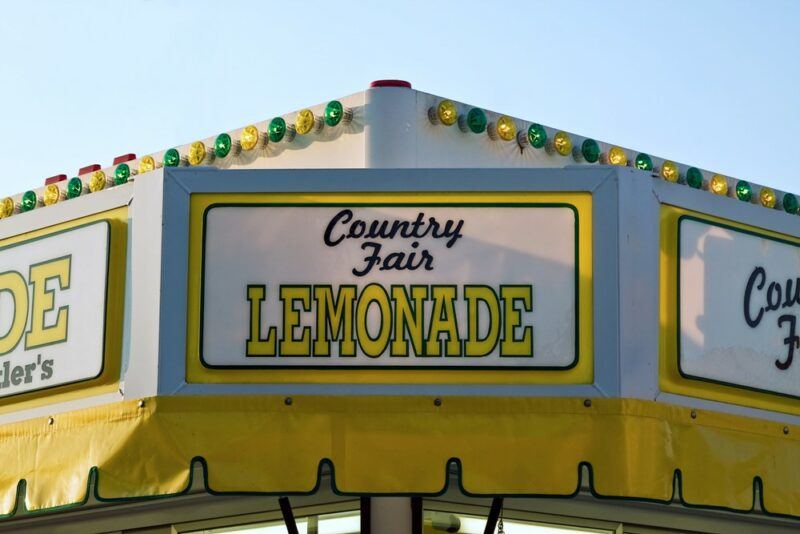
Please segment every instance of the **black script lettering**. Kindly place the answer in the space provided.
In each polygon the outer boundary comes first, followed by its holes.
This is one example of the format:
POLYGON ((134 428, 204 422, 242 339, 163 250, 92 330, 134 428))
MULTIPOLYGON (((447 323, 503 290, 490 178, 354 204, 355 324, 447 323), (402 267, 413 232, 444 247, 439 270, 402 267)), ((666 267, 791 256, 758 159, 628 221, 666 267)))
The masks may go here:
POLYGON ((344 235, 339 236, 338 239, 332 239, 331 236, 335 226, 341 222, 341 224, 345 224, 351 220, 353 215, 352 211, 348 209, 344 209, 332 218, 328 225, 324 234, 324 241, 327 246, 332 247, 337 245, 346 238, 344 235))
POLYGON ((785 301, 782 307, 787 308, 792 306, 796 304, 800 304, 800 279, 788 279, 786 283, 785 290, 785 301))
POLYGON ((372 249, 372 252, 363 259, 366 263, 365 267, 360 271, 355 268, 352 269, 353 274, 360 277, 364 276, 370 272, 374 266, 381 263, 380 251, 382 247, 379 243, 371 242, 366 242, 361 245, 362 250, 372 249))
POLYGON ((766 281, 766 274, 764 268, 759 266, 754 269, 750 276, 746 285, 744 300, 744 316, 747 323, 751 328, 757 327, 761 320, 764 313, 764 308, 760 307, 757 314, 753 319, 750 313, 753 289, 754 285, 759 290, 763 289, 766 281), (760 278, 760 281, 756 281, 760 278))
POLYGON ((782 290, 781 285, 775 282, 771 282, 768 287, 767 294, 767 311, 774 311, 780 308, 782 297, 782 290))
POLYGON ((800 347, 800 338, 796 333, 796 317, 793 315, 786 314, 780 316, 778 319, 778 328, 782 327, 784 323, 788 323, 789 329, 789 335, 783 339, 784 343, 788 348, 788 352, 785 361, 776 360, 775 363, 776 367, 781 370, 785 370, 789 368, 792 363, 795 347, 800 347))

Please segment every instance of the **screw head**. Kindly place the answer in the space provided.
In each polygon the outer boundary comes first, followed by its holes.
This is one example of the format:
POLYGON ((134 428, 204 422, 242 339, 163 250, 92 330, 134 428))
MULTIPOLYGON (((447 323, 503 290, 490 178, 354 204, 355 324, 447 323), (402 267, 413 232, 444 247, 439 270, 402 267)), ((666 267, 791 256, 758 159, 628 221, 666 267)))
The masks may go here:
POLYGON ((48 425, 53 425, 54 423, 54 417, 50 416, 48 419, 48 425))
POLYGON ((437 398, 434 399, 434 405, 438 407, 442 405, 442 399, 437 397, 437 398))
POLYGON ((293 401, 292 397, 286 397, 284 400, 284 404, 288 406, 291 406, 293 402, 293 401))
POLYGON ((690 415, 692 419, 696 419, 697 418, 697 414, 696 410, 691 410, 690 415))
POLYGON ((783 427, 783 431, 784 435, 788 435, 790 432, 789 428, 790 427, 787 426, 783 427))
POLYGON ((583 404, 587 408, 592 406, 592 402, 591 399, 584 399, 583 404))
POLYGON ((139 400, 137 404, 138 407, 141 408, 145 407, 145 401, 143 400, 139 400))

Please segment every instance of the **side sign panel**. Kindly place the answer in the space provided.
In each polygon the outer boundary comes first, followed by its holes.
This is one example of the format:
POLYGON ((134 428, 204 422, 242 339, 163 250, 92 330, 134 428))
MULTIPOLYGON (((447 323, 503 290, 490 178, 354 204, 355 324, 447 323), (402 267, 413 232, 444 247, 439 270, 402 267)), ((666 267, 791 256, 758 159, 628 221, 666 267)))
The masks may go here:
POLYGON ((85 396, 88 387, 102 386, 104 391, 114 389, 119 378, 125 262, 125 226, 127 211, 124 207, 6 239, 0 244, 0 403, 17 407, 33 398, 37 404, 67 399, 62 395, 80 389, 85 396))
POLYGON ((660 387, 662 391, 762 409, 800 414, 800 327, 797 323, 800 305, 800 239, 736 222, 671 206, 662 206, 661 213, 660 311, 661 321, 660 357, 660 387))
POLYGON ((580 333, 590 322, 581 300, 588 292, 581 285, 581 224, 591 224, 573 203, 552 201, 466 202, 450 197, 447 201, 353 198, 343 201, 293 202, 285 195, 251 195, 246 202, 207 199, 201 207, 193 205, 193 218, 202 224, 197 250, 189 258, 200 263, 197 281, 197 358, 205 369, 335 370, 462 370, 567 371, 577 366, 582 357, 589 359, 591 339, 580 333))
POLYGON ((795 361, 799 343, 797 319, 800 308, 800 246, 794 243, 684 216, 679 222, 680 248, 680 305, 679 309, 680 323, 679 361, 681 372, 688 376, 796 397, 800 397, 800 363, 795 361))

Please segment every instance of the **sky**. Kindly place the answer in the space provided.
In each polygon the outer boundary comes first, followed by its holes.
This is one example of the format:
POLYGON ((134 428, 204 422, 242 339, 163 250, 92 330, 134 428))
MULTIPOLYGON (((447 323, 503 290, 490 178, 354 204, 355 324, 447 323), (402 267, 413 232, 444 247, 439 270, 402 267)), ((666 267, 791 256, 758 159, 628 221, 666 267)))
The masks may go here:
POLYGON ((799 193, 800 87, 800 1, 553 1, 500 2, 446 1, 371 2, 147 0, 105 1, 0 1, 0 197, 42 185, 45 177, 63 173, 74 176, 78 168, 95 162, 108 167, 115 156, 130 152, 142 155, 366 89, 373 79, 398 78, 410 81, 417 89, 727 175, 799 193))

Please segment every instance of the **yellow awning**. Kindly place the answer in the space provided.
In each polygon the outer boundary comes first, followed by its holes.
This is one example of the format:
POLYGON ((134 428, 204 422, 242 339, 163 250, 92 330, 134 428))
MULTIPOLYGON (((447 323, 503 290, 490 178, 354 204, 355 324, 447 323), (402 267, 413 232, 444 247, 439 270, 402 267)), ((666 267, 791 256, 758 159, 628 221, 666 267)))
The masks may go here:
POLYGON ((214 492, 260 492, 278 494, 314 492, 321 462, 330 461, 335 490, 350 494, 438 494, 446 488, 448 463, 453 459, 460 463, 460 478, 464 491, 478 495, 573 495, 579 490, 581 464, 590 467, 592 490, 597 496, 672 501, 674 476, 679 472, 681 499, 685 504, 748 511, 754 507, 754 487, 760 480, 763 510, 771 514, 800 516, 800 427, 631 399, 593 399, 591 403, 571 398, 443 398, 439 403, 428 397, 323 397, 231 396, 183 396, 129 401, 0 427, 0 513, 14 513, 18 483, 26 480, 25 506, 32 511, 85 502, 91 469, 97 470, 96 490, 98 499, 122 499, 177 494, 189 489, 192 459, 202 459, 207 467, 207 487, 214 492))

